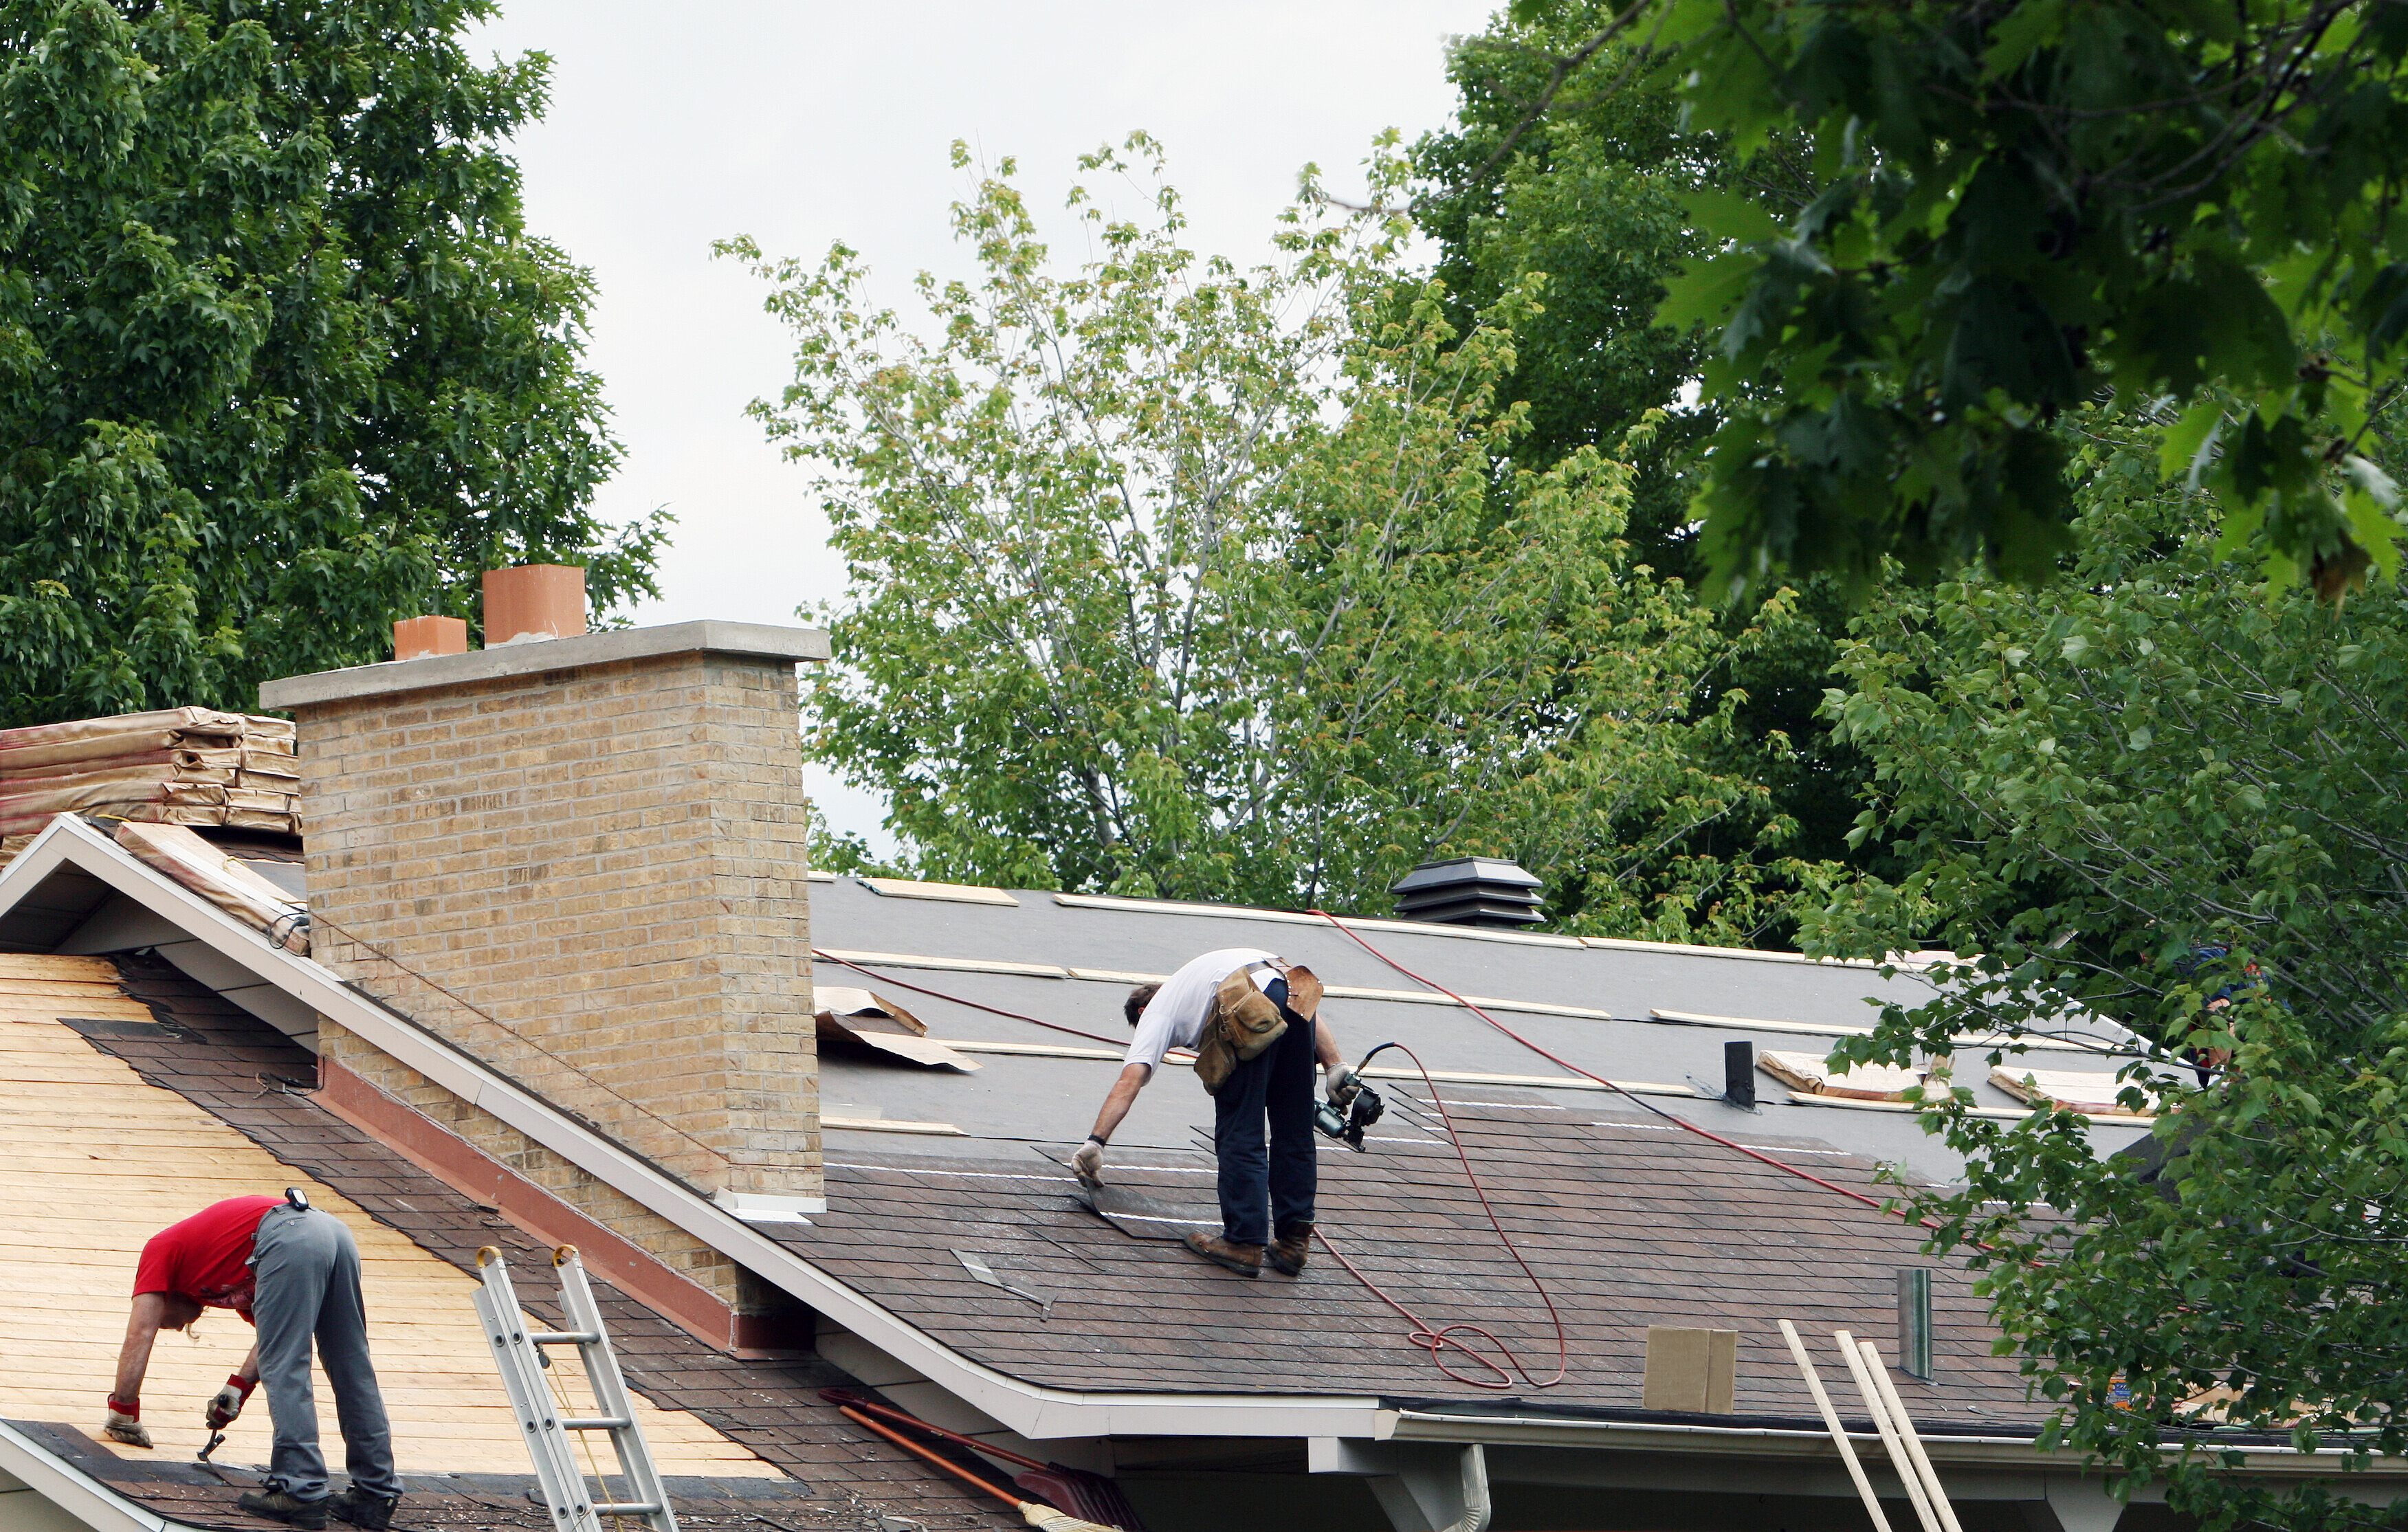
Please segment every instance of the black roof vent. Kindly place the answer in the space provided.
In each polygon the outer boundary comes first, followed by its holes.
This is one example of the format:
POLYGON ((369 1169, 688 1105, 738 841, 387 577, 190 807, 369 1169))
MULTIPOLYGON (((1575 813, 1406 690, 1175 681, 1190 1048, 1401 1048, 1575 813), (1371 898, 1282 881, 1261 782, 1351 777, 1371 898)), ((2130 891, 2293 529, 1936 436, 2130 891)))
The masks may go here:
POLYGON ((1402 919, 1464 925, 1512 928, 1540 923, 1540 881, 1510 860, 1471 856, 1421 864, 1392 887, 1402 919))

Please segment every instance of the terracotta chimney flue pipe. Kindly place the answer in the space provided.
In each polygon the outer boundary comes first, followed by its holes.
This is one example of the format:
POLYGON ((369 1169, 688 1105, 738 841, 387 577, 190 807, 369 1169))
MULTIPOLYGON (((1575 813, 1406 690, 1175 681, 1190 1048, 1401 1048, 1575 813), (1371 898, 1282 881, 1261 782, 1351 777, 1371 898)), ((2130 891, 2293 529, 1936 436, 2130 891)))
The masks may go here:
POLYGON ((467 628, 465 620, 431 615, 395 622, 394 625, 394 660, 405 661, 438 655, 466 653, 467 650, 467 628))
POLYGON ((494 649, 516 643, 579 636, 587 633, 585 571, 582 566, 532 565, 487 571, 482 577, 485 649, 494 649))

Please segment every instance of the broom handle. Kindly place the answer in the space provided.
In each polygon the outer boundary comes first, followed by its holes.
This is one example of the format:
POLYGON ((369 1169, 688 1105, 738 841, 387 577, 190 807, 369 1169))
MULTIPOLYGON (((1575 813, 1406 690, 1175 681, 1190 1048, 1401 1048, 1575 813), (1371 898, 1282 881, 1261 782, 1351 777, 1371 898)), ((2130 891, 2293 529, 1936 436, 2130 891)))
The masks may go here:
POLYGON ((849 1406, 839 1406, 841 1412, 897 1445, 999 1498, 1016 1509, 1025 1504, 1022 1499, 910 1439, 849 1406))
POLYGON ((1025 1468, 1045 1469, 1048 1464, 973 1439, 921 1420, 898 1410, 853 1395, 849 1391, 830 1389, 823 1392, 831 1402, 879 1415, 944 1439, 1025 1468))

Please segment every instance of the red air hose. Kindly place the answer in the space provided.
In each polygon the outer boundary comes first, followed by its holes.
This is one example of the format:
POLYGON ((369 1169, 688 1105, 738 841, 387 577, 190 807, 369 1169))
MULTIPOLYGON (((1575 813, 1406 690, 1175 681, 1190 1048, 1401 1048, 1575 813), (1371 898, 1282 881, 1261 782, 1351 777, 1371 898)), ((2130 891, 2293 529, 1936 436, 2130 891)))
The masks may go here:
POLYGON ((1514 1351, 1486 1328, 1466 1322, 1433 1327, 1361 1270, 1316 1227, 1315 1235, 1322 1245, 1360 1284, 1415 1326, 1406 1339, 1428 1352, 1431 1362, 1449 1378, 1470 1386, 1499 1391, 1512 1388, 1515 1373, 1532 1388, 1548 1388, 1563 1382, 1569 1374, 1568 1341, 1560 1314, 1545 1286, 1505 1231, 1464 1149, 1445 1106, 1425 1065, 1411 1049, 1394 1042, 1383 1045, 1406 1054, 1421 1074, 1468 1180, 1498 1239, 1532 1284, 1554 1324, 1558 1351, 1558 1366, 1553 1378, 1535 1379, 1514 1351), (1449 1367, 1443 1353, 1449 1347, 1460 1351, 1496 1375, 1496 1381, 1467 1377, 1449 1367), (1455 1331, 1476 1336, 1487 1341, 1511 1365, 1512 1370, 1455 1338, 1455 1331))
MULTIPOLYGON (((1433 1326, 1379 1285, 1316 1229, 1316 1237, 1326 1251, 1369 1291, 1413 1325, 1408 1340, 1428 1352, 1433 1364, 1450 1378, 1470 1386, 1493 1390, 1511 1389, 1517 1374, 1531 1387, 1552 1387, 1568 1377, 1568 1342, 1561 1317, 1544 1285, 1503 1229, 1466 1153, 1427 1069, 1412 1051, 1399 1044, 1389 1044, 1412 1058, 1448 1129, 1449 1139, 1498 1237, 1537 1291, 1554 1324, 1558 1348, 1558 1367, 1554 1377, 1541 1382, 1534 1377, 1512 1350, 1487 1329, 1468 1323, 1433 1326), (1496 1381, 1466 1377, 1448 1367, 1442 1353, 1449 1349, 1458 1350, 1496 1375, 1496 1381), (1510 1368, 1455 1338, 1457 1332, 1477 1336, 1494 1345, 1510 1368)), ((815 957, 852 970, 875 981, 997 1016, 1116 1046, 1119 1040, 968 999, 905 981, 885 978, 858 964, 814 948, 815 957)))
MULTIPOLYGON (((1427 1067, 1409 1048, 1391 1043, 1412 1059, 1439 1111, 1466 1176, 1498 1238, 1532 1284, 1555 1324, 1559 1362, 1553 1378, 1537 1380, 1512 1348, 1485 1328, 1466 1322, 1434 1326, 1385 1290, 1316 1229, 1319 1243, 1365 1288, 1413 1326, 1407 1340, 1427 1352, 1432 1364, 1449 1378, 1469 1386, 1496 1391, 1512 1389, 1516 1376, 1534 1389, 1556 1386, 1569 1376, 1568 1343, 1562 1319, 1544 1284, 1503 1228, 1467 1154, 1427 1067), (1495 1376, 1494 1380, 1466 1376, 1448 1366, 1445 1352, 1457 1350, 1495 1376), (1457 1338, 1457 1334, 1475 1336, 1494 1347, 1502 1363, 1457 1338)), ((1311 910, 1388 967, 1449 998, 1520 1045, 1565 1069, 1616 1093, 1650 1113, 1686 1131, 1843 1197, 1904 1219, 1908 1216, 1877 1198, 1814 1175, 1805 1169, 1724 1137, 1654 1105, 1618 1083, 1563 1058, 1510 1028, 1474 1003, 1388 956, 1328 911, 1311 910)), ((815 950, 815 956, 881 982, 1004 1018, 1119 1047, 1121 1040, 973 1001, 897 979, 883 978, 853 962, 815 950)), ((1936 1228, 1929 1219, 1914 1219, 1922 1227, 1936 1228)))
MULTIPOLYGON (((1317 909, 1308 912, 1322 918, 1390 968, 1448 997, 1524 1047, 1564 1068, 1612 1090, 1644 1110, 1685 1130, 1809 1182, 1877 1210, 1890 1210, 1883 1200, 1825 1180, 1799 1167, 1714 1133, 1656 1106, 1612 1081, 1568 1061, 1517 1033, 1463 996, 1414 971, 1374 947, 1335 916, 1317 909)), ((1936 1226, 1926 1219, 1917 1221, 1928 1228, 1936 1226)))

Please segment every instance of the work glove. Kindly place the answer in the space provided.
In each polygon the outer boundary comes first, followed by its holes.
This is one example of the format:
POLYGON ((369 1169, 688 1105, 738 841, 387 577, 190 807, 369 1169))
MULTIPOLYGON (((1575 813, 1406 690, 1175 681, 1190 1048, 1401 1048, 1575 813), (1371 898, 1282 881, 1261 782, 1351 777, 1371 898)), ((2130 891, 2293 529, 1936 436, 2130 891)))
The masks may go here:
POLYGON ((1090 1136, 1072 1155, 1069 1163, 1082 1184, 1091 1190, 1102 1184, 1100 1173, 1104 1161, 1105 1145, 1103 1140, 1090 1136))
POLYGON ((1362 1089, 1355 1068, 1343 1061, 1327 1067, 1325 1071, 1326 1095, 1330 1103, 1342 1110, 1350 1105, 1362 1089))
POLYGON ((148 1449, 153 1446, 152 1439, 138 1420, 139 1399, 122 1399, 112 1395, 108 1401, 108 1412, 103 1433, 110 1439, 122 1443, 148 1449))
POLYGON ((256 1384, 256 1380, 246 1382, 238 1373, 230 1376, 225 1385, 213 1396, 205 1409, 205 1424, 211 1430, 222 1430, 237 1418, 256 1384))

